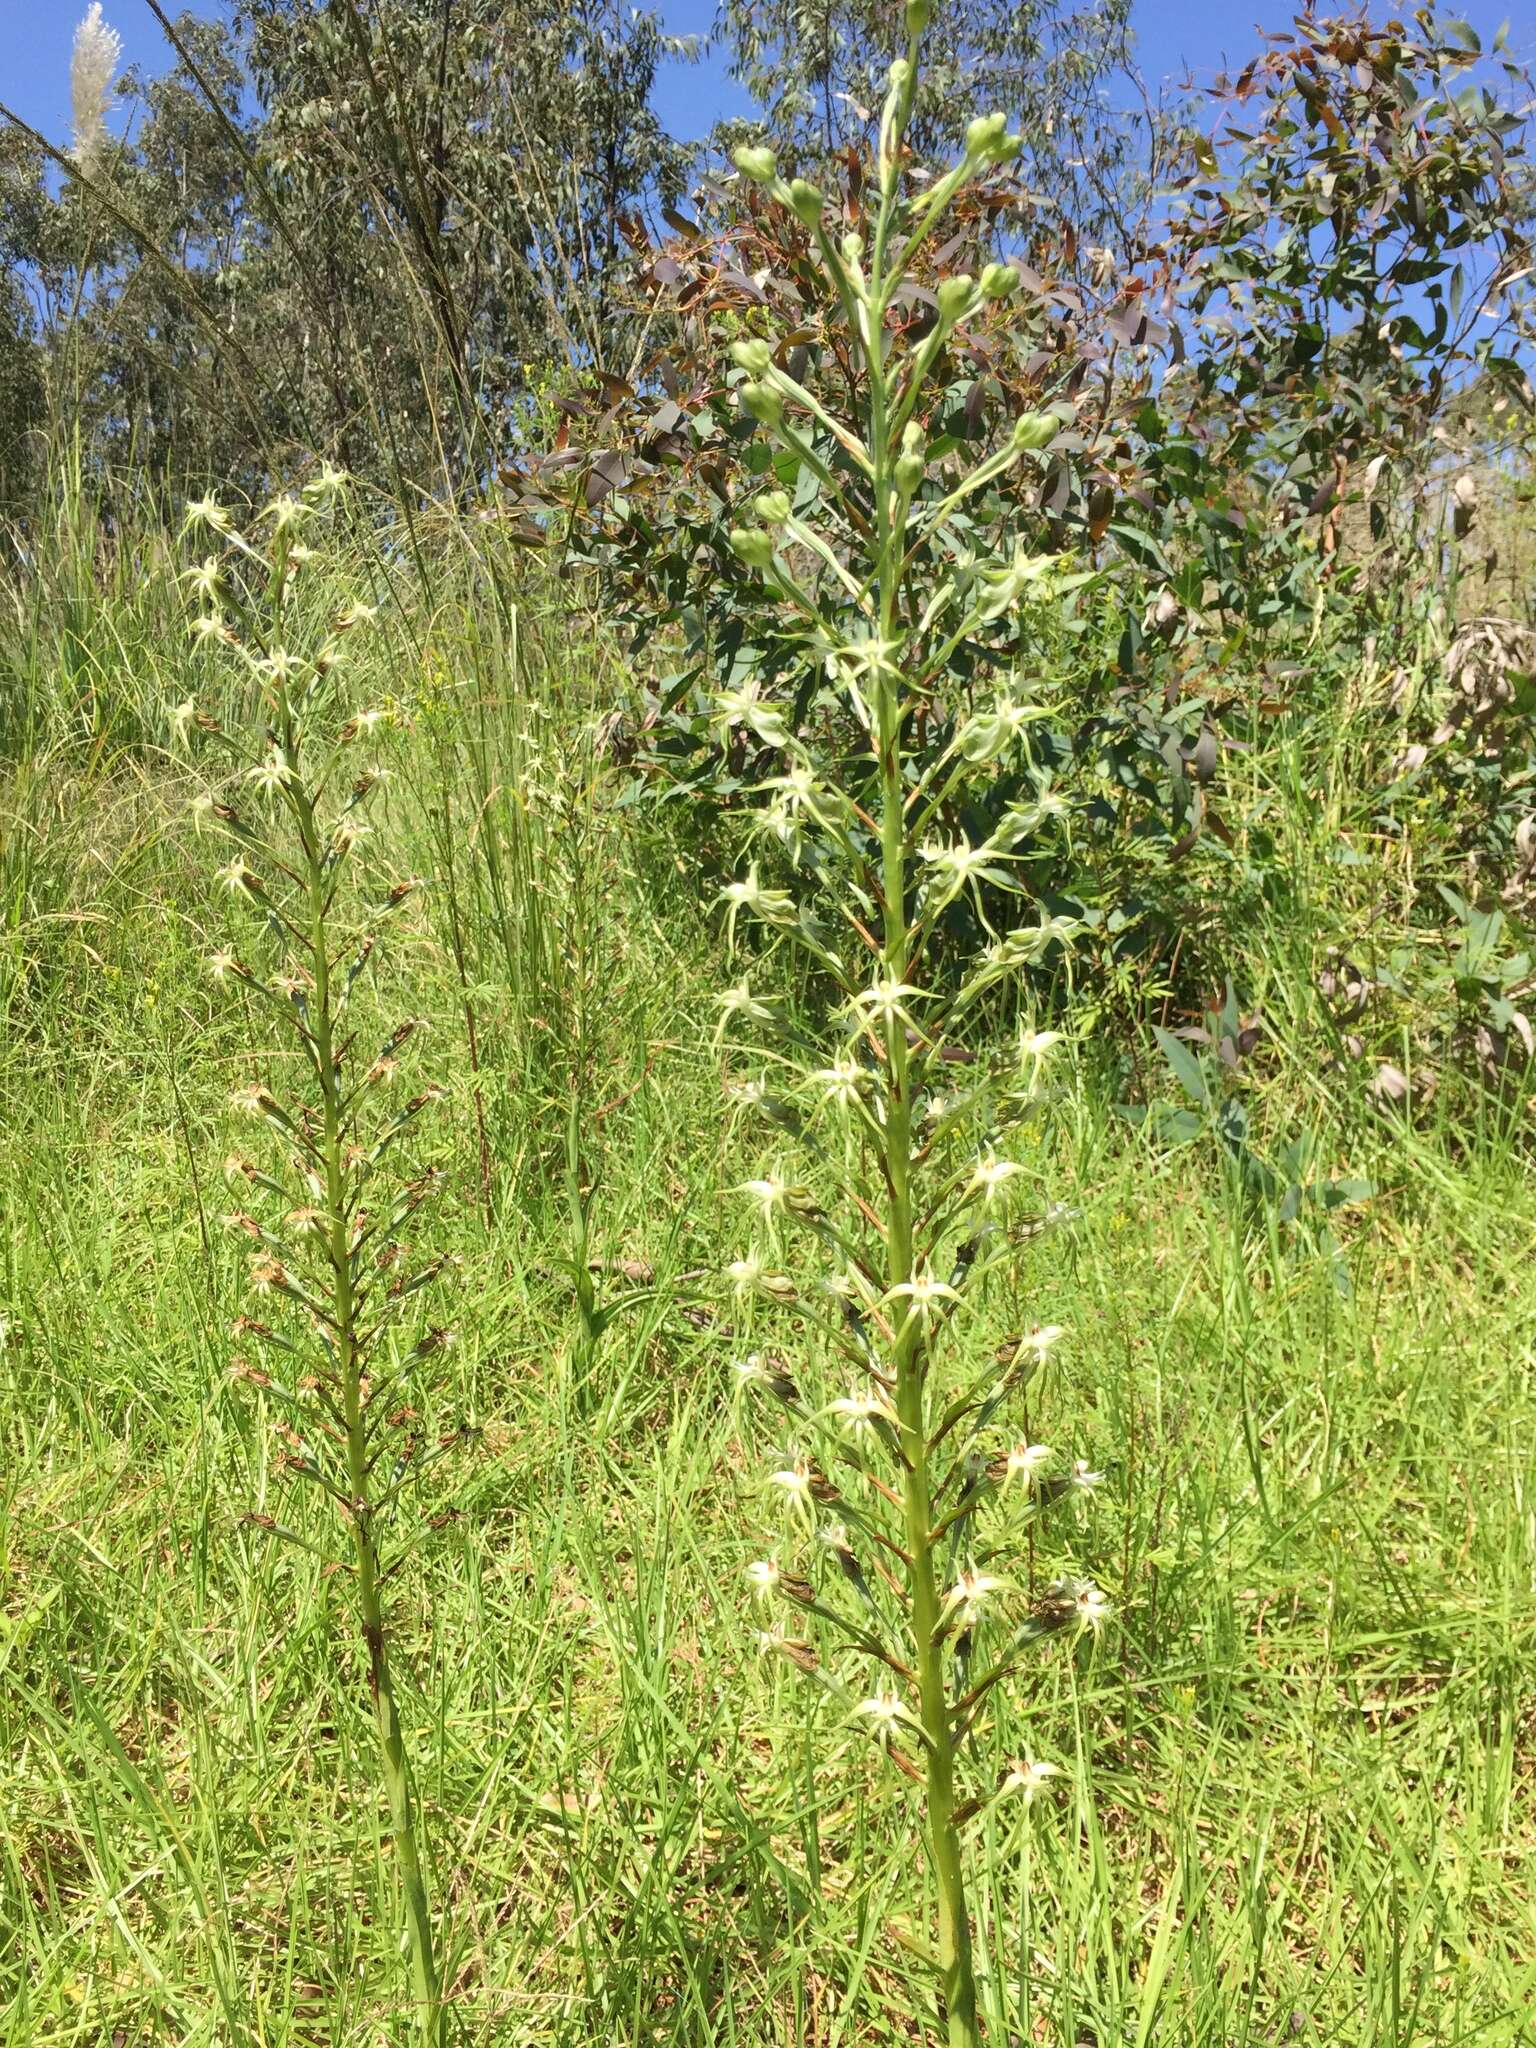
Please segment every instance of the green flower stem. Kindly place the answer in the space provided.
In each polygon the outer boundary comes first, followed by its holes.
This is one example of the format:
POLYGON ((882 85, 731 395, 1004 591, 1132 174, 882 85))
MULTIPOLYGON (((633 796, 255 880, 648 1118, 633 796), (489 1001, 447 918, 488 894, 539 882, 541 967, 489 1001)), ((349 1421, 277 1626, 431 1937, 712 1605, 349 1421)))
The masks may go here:
POLYGON ((771 364, 766 374, 766 381, 813 416, 824 429, 841 445, 867 477, 873 477, 873 467, 869 454, 858 438, 839 422, 812 392, 775 364, 771 364))
MULTIPOLYGON (((955 1809, 955 1750, 939 1630, 940 1595, 935 1573, 926 1393, 926 1330, 920 1316, 907 1312, 893 1341, 892 1374, 903 1456, 903 1505, 920 1718, 925 1740, 927 1830, 938 1895, 938 1948, 950 2048, 979 2048, 971 1932, 955 1809)), ((910 960, 908 837, 903 745, 904 714, 902 660, 909 636, 898 618, 904 529, 895 514, 902 497, 894 478, 896 454, 889 411, 884 338, 887 245, 900 174, 893 149, 887 160, 871 265, 866 348, 877 529, 879 639, 885 652, 875 671, 883 909, 882 971, 888 983, 903 983, 910 960)), ((886 1236, 888 1289, 903 1287, 915 1278, 912 1096, 909 1053, 902 1019, 893 1012, 887 1016, 885 1035, 886 1099, 883 1145, 889 1208, 886 1236)), ((905 107, 898 104, 895 125, 897 134, 905 107)))
POLYGON ((907 558, 914 559, 923 545, 961 503, 1023 460, 1026 450, 1010 445, 994 453, 974 470, 944 498, 931 507, 924 507, 921 521, 914 532, 907 558))
MULTIPOLYGON (((389 1665, 381 1598, 375 1503, 371 1499, 362 1377, 364 1345, 359 1328, 361 1304, 354 1281, 351 1222, 342 1139, 343 1102, 331 985, 327 915, 330 899, 323 846, 312 795, 297 779, 288 787, 303 850, 311 925, 309 937, 314 979, 312 1036, 323 1109, 324 1228, 333 1281, 333 1335, 339 1371, 350 1498, 346 1506, 356 1551, 358 1616, 364 1641, 394 1843, 404 1894, 413 1986, 421 2038, 428 2048, 442 2048, 444 2028, 430 1911, 416 1832, 411 1783, 389 1665)), ((281 698, 282 738, 290 762, 294 759, 295 725, 286 689, 281 698)))

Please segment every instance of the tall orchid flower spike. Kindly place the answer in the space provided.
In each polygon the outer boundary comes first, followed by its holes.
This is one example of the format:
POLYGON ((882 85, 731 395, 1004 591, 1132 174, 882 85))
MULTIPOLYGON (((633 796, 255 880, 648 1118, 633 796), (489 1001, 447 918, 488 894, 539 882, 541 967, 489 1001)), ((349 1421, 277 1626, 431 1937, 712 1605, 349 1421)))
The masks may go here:
MULTIPOLYGON (((1106 1626, 1110 1605, 1094 1581, 1062 1578, 1024 1612, 984 1519, 995 1510, 1045 1544, 1058 1501, 1088 1497, 1098 1473, 1054 1479, 1020 1402, 1066 1335, 1053 1323, 970 1347, 1039 1235, 1072 1210, 1042 1185, 1042 1216, 1023 1223, 1016 1205, 1028 1142, 1030 1187, 1049 1181, 1055 1149, 1038 1141, 1056 1095, 1040 1077, 1060 1034, 1033 1025, 994 1051, 996 1005, 1029 1013, 1023 979, 1077 940, 1081 921, 1030 902, 1047 828, 1069 829, 1041 733, 1051 710, 1036 651, 1097 584, 1049 553, 1031 470, 1073 415, 1073 395, 1044 368, 1037 403, 1016 418, 981 418, 992 441, 958 447, 948 425, 983 323, 1001 321, 1020 274, 980 249, 974 277, 942 274, 956 203, 1018 151, 1001 114, 973 122, 960 158, 925 175, 907 137, 931 0, 909 0, 905 51, 890 71, 873 161, 838 206, 755 145, 734 155, 754 208, 778 208, 819 273, 834 379, 793 354, 790 334, 738 334, 726 374, 763 488, 740 498, 722 576, 753 605, 778 653, 754 661, 742 636, 710 692, 718 744, 777 752, 740 790, 752 859, 721 891, 729 947, 797 961, 793 1006, 766 998, 767 960, 720 996, 714 1042, 740 1119, 772 1126, 773 1169, 741 1184, 757 1238, 725 1272, 742 1322, 777 1315, 788 1328, 773 1367, 740 1374, 742 1420, 759 1400, 792 1410, 798 1445, 769 1471, 772 1557, 747 1569, 753 1600, 788 1603, 796 1626, 762 1631, 766 1647, 812 1679, 919 1797, 936 1913, 938 2032, 951 2048, 982 2048, 963 1827, 1005 1785, 1029 1804, 1051 1769, 978 1756, 1026 1658, 1055 1637, 1065 1653, 1106 1626), (996 511, 1011 476, 1015 514, 996 511), (804 688, 786 688, 785 649, 804 688)), ((991 194, 980 191, 960 230, 984 238, 991 194)), ((1003 2041, 1016 2015, 996 2010, 989 2039, 1003 2041)), ((1095 1517, 1080 1517, 1074 1539, 1092 1541, 1095 1517)))
POLYGON ((195 660, 213 669, 222 701, 256 698, 261 713, 255 745, 188 699, 172 716, 180 739, 201 735, 222 754, 217 785, 193 810, 198 825, 236 844, 218 875, 232 915, 247 920, 246 944, 216 947, 206 963, 217 986, 235 988, 256 1035, 252 1055, 266 1068, 274 1039, 286 1045, 282 1099, 260 1080, 241 1087, 231 1107, 267 1132, 267 1162, 232 1153, 225 1171, 264 1216, 233 1208, 224 1225, 242 1241, 264 1316, 240 1315, 232 1334, 271 1356, 271 1371, 235 1356, 230 1368, 283 1417, 277 1468, 326 1502, 337 1550, 328 1567, 349 1590, 390 1819, 389 1882, 402 1893, 402 1943, 411 1983, 395 2002, 423 2048, 445 2048, 447 2029, 422 1832, 389 1649, 385 1587, 401 1553, 394 1512, 428 1466, 466 1432, 450 1424, 425 1435, 409 1426, 418 1409, 397 1398, 409 1378, 413 1404, 431 1400, 428 1362, 452 1346, 451 1329, 412 1322, 426 1287, 452 1272, 448 1255, 414 1256, 398 1228, 435 1193, 444 1177, 431 1164, 407 1163, 419 1123, 443 1091, 430 1083, 401 1103, 388 1097, 420 1020, 379 1015, 366 965, 379 947, 379 919, 409 898, 411 885, 367 876, 365 809, 378 802, 388 778, 341 765, 360 723, 318 686, 333 670, 331 641, 306 645, 308 610, 294 603, 293 582, 340 484, 314 499, 281 498, 264 525, 244 535, 212 500, 192 508, 187 524, 210 532, 218 548, 186 578, 214 629, 199 635, 195 660))

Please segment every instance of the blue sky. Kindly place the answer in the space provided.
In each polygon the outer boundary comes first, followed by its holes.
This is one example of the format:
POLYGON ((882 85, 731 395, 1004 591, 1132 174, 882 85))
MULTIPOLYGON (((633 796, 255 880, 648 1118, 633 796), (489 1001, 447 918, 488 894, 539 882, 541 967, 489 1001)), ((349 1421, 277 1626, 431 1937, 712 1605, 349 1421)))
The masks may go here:
MULTIPOLYGON (((1133 0, 1140 65, 1150 84, 1182 76, 1187 67, 1198 80, 1207 80, 1228 60, 1242 60, 1258 46, 1257 24, 1284 26, 1292 11, 1291 0, 1225 0, 1133 0)), ((62 147, 68 140, 68 58, 74 27, 88 0, 0 0, 0 100, 62 147)), ((704 135, 719 115, 744 110, 744 101, 715 56, 695 67, 671 66, 660 84, 659 110, 673 132, 688 138, 704 135)), ((161 31, 143 0, 105 0, 104 16, 123 38, 126 61, 164 69, 168 56, 161 31)), ((663 19, 672 32, 706 34, 713 18, 714 0, 659 0, 663 19)), ((1520 0, 1512 8, 1511 46, 1518 56, 1536 59, 1536 0, 1520 0)), ((1487 42, 1507 13, 1505 8, 1474 1, 1460 10, 1487 42)), ((221 12, 219 0, 194 0, 193 11, 210 16, 221 12)))

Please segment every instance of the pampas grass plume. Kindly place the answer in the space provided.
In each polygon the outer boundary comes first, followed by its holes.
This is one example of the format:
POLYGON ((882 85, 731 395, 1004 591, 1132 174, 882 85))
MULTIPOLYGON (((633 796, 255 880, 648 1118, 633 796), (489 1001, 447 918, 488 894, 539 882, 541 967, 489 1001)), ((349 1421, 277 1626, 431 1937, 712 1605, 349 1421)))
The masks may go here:
POLYGON ((112 81, 122 51, 120 36, 103 22, 100 0, 94 0, 76 30, 72 49, 70 81, 74 135, 72 152, 77 164, 87 169, 107 138, 105 118, 112 81))

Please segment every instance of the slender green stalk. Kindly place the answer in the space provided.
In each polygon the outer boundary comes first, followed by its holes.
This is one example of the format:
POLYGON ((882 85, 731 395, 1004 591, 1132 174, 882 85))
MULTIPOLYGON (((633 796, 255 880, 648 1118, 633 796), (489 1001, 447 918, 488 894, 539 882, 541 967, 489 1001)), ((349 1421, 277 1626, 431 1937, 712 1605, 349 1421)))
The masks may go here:
POLYGON ((338 637, 366 617, 366 607, 346 606, 317 653, 303 656, 284 644, 295 620, 294 582, 314 554, 297 536, 342 482, 329 472, 299 500, 280 498, 265 513, 271 533, 261 546, 236 533, 222 508, 206 500, 189 517, 212 528, 224 547, 191 575, 207 609, 194 627, 205 647, 232 651, 260 688, 269 751, 252 761, 240 737, 192 699, 176 715, 178 730, 212 732, 232 751, 264 803, 257 813, 210 792, 199 806, 241 849, 221 878, 257 911, 280 956, 275 971, 260 973, 232 952, 217 953, 209 965, 275 1010, 298 1045, 312 1086, 297 1102, 284 1103, 263 1083, 242 1091, 239 1105, 265 1121, 281 1142, 285 1158, 274 1170, 236 1155, 226 1171, 283 1202, 281 1219, 267 1224, 242 1211, 225 1220, 255 1244, 252 1284, 296 1309, 299 1337, 244 1315, 236 1327, 286 1360, 304 1356, 308 1370, 289 1383, 243 1368, 286 1413, 287 1465, 330 1497, 349 1530, 356 1604, 404 1908, 416 2030, 425 2048, 442 2048, 446 2024, 410 1774, 387 1647, 381 1527, 402 1488, 423 1464, 410 1406, 385 1401, 449 1335, 430 1329, 402 1356, 380 1351, 380 1338, 445 1260, 405 1271, 410 1251, 393 1233, 437 1183, 430 1171, 391 1188, 378 1185, 381 1160, 438 1090, 426 1089, 399 1110, 375 1120, 369 1105, 388 1093, 415 1020, 395 1026, 372 1064, 358 1067, 354 988, 377 946, 379 922, 410 896, 412 883, 395 883, 370 907, 347 876, 367 829, 357 815, 387 778, 386 768, 347 765, 348 750, 385 723, 382 713, 337 711, 332 674, 343 657, 338 637))
MULTIPOLYGON (((311 795, 299 786, 292 801, 305 864, 314 986, 312 1005, 314 1060, 323 1109, 322 1163, 328 1260, 334 1279, 334 1340, 345 1430, 350 1523, 355 1546, 358 1616, 367 1655, 370 1692, 379 1736, 382 1769, 404 1895, 414 1991, 423 2041, 435 2048, 444 2037, 431 1917, 414 1821, 412 1788, 390 1671, 379 1582, 380 1570, 375 1507, 371 1494, 363 1379, 366 1346, 361 1339, 351 1237, 354 1219, 343 1155, 343 1098, 331 980, 331 943, 327 918, 328 878, 311 795)), ((294 748, 294 722, 286 688, 280 703, 285 746, 294 748)))
MULTIPOLYGON (((940 1591, 935 1573, 926 1389, 927 1347, 920 1318, 910 1312, 897 1329, 891 1363, 902 1449, 905 1545, 908 1553, 913 1647, 926 1752, 927 1827, 939 1902, 938 1950, 951 2048, 974 2048, 979 2043, 970 1922, 955 1812, 955 1752, 940 1625, 940 1591)), ((893 473, 896 452, 889 433, 882 279, 899 172, 893 149, 883 151, 882 187, 863 351, 869 383, 869 441, 874 467, 879 635, 886 653, 877 674, 884 980, 894 987, 907 982, 910 947, 907 807, 903 744, 905 659, 910 637, 899 622, 899 590, 904 537, 898 518, 904 496, 893 473)), ((886 1286, 896 1300, 914 1278, 912 1089, 905 1027, 894 1008, 887 1016, 885 1034, 884 1171, 888 1190, 886 1286)), ((916 37, 912 38, 905 102, 909 106, 916 37)))

